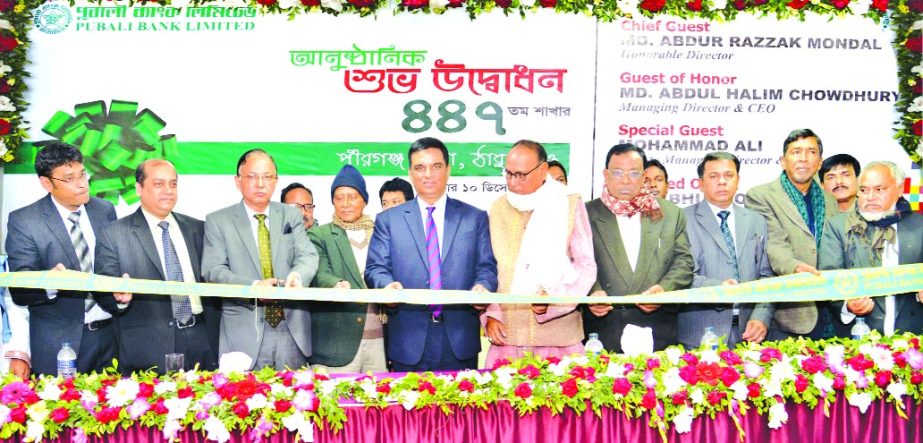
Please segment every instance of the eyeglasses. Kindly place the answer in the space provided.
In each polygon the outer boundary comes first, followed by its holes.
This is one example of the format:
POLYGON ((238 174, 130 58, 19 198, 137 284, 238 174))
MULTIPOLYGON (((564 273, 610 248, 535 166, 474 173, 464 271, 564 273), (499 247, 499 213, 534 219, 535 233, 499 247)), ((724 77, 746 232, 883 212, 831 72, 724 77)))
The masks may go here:
POLYGON ((268 175, 270 174, 263 175, 249 174, 245 176, 239 176, 241 179, 251 183, 257 182, 261 180, 265 183, 272 183, 276 181, 278 177, 275 175, 268 175))
POLYGON ((49 178, 65 183, 70 184, 75 183, 79 183, 88 180, 88 174, 84 169, 79 175, 75 176, 70 176, 63 178, 57 178, 49 175, 49 178))
POLYGON ((312 210, 316 207, 315 206, 314 204, 307 204, 289 203, 289 206, 303 210, 301 211, 307 211, 312 210))
POLYGON ((522 181, 526 179, 529 174, 539 168, 543 164, 546 162, 542 161, 537 166, 533 168, 529 171, 524 173, 520 172, 514 172, 504 168, 503 173, 506 179, 511 180, 522 181))
POLYGON ((644 172, 634 170, 630 171, 626 171, 615 169, 606 169, 605 172, 612 178, 619 180, 623 178, 626 174, 631 180, 637 180, 641 178, 644 172))

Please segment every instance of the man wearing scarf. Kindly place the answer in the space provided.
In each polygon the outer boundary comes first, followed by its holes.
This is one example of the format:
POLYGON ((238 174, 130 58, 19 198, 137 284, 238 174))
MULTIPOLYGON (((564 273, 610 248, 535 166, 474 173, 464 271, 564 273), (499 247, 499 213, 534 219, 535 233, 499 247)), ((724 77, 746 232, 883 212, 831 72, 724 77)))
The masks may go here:
MULTIPOLYGON (((593 247, 597 268, 597 279, 590 296, 621 296, 635 294, 652 294, 689 288, 693 280, 694 263, 686 231, 686 220, 682 210, 668 201, 652 197, 643 186, 643 174, 646 157, 644 151, 631 144, 620 144, 612 147, 607 154, 604 173, 605 183, 601 197, 586 204, 593 237, 593 247)), ((587 333, 597 333, 605 348, 621 352, 627 344, 639 351, 649 350, 634 346, 640 342, 653 342, 653 348, 659 350, 676 343, 676 311, 675 306, 610 304, 592 304, 584 313, 584 328, 587 333)))
MULTIPOLYGON (((503 172, 508 186, 508 192, 493 203, 489 212, 491 243, 498 266, 498 292, 522 295, 565 295, 579 297, 586 296, 596 279, 596 266, 589 223, 585 207, 578 194, 569 194, 565 186, 551 177, 548 172, 547 153, 541 144, 526 139, 515 143, 506 158, 506 166, 503 172)), ((576 304, 491 304, 480 317, 490 344, 485 367, 492 368, 497 360, 519 358, 527 352, 541 358, 552 356, 557 357, 584 352, 582 319, 576 304)))
MULTIPOLYGON (((753 188, 747 194, 746 207, 764 215, 768 226, 767 251, 774 274, 779 276, 805 272, 817 274, 817 253, 826 222, 837 213, 836 200, 833 195, 825 192, 814 178, 821 164, 823 148, 820 138, 810 129, 799 129, 791 132, 783 143, 783 154, 779 161, 784 170, 779 178, 753 188)), ((795 303, 777 303, 772 323, 767 340, 778 340, 797 335, 805 335, 818 339, 827 335, 829 312, 825 309, 827 304, 820 302, 799 302, 795 303)))
MULTIPOLYGON (((923 216, 911 210, 909 202, 901 196, 905 174, 892 162, 877 161, 869 164, 860 174, 859 181, 858 207, 850 211, 833 217, 823 235, 819 263, 821 269, 847 269, 923 263, 923 216)), ((875 329, 886 335, 892 335, 896 330, 920 334, 923 330, 923 291, 873 298, 863 297, 842 302, 833 302, 837 335, 847 337, 857 316, 864 317, 870 329, 875 329)))
MULTIPOLYGON (((344 165, 336 176, 331 186, 331 193, 334 209, 333 222, 306 232, 317 249, 319 258, 318 269, 313 286, 326 288, 367 289, 364 276, 369 244, 374 226, 373 220, 362 212, 368 204, 368 194, 365 181, 359 171, 351 165, 344 165)), ((316 302, 311 304, 312 322, 313 353, 309 360, 313 368, 324 367, 331 373, 344 373, 385 372, 386 368, 382 320, 378 305, 365 303, 346 303, 316 302)))

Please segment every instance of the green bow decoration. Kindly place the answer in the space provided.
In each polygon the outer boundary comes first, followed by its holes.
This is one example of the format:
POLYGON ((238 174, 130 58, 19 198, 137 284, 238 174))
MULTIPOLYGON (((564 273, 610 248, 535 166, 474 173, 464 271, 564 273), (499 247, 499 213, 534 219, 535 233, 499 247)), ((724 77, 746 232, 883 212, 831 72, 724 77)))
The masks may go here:
POLYGON ((41 130, 47 134, 64 142, 78 146, 85 159, 84 164, 90 176, 90 193, 118 205, 120 196, 129 205, 139 200, 135 190, 134 169, 144 161, 153 158, 174 159, 178 156, 178 147, 175 135, 171 134, 160 136, 159 132, 165 128, 166 123, 152 111, 145 109, 138 113, 138 102, 112 100, 107 113, 106 102, 101 100, 75 105, 73 116, 63 111, 56 112, 41 130))

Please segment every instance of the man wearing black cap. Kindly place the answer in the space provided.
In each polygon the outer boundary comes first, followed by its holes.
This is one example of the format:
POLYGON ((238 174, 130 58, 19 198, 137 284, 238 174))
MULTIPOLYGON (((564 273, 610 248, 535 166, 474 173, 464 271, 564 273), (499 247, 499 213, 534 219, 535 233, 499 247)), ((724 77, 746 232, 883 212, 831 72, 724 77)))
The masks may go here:
MULTIPOLYGON (((360 172, 351 165, 344 165, 331 184, 331 195, 334 207, 333 221, 307 232, 319 255, 319 267, 313 286, 328 288, 367 288, 363 278, 370 239, 374 225, 373 220, 363 212, 369 200, 365 181, 360 172)), ((382 322, 377 305, 364 303, 340 303, 316 302, 311 305, 312 321, 313 354, 309 360, 314 368, 325 367, 330 373, 385 372, 386 368, 382 322)))

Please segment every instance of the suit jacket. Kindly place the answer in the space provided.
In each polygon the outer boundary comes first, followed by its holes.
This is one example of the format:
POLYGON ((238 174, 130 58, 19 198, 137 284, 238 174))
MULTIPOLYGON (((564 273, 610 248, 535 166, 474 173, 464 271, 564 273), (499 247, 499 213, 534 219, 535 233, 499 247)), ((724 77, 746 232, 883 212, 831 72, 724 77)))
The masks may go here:
MULTIPOLYGON (((817 254, 816 239, 777 178, 768 183, 754 187, 746 195, 746 206, 763 215, 766 220, 769 234, 767 248, 771 266, 776 275, 791 275, 800 262, 817 267, 817 254)), ((795 334, 808 334, 815 328, 818 318, 818 312, 814 301, 800 303, 776 303, 774 317, 780 329, 795 334)), ((835 196, 825 191, 825 223, 838 213, 835 196)))
MULTIPOLYGON (((335 367, 346 366, 356 356, 363 334, 368 307, 367 303, 312 302, 310 307, 312 315, 312 336, 313 352, 309 363, 335 367)), ((368 288, 360 272, 348 238, 344 229, 331 223, 306 231, 318 253, 318 270, 312 286, 324 288, 330 288, 343 279, 349 283, 351 288, 360 289, 368 288)))
MULTIPOLYGON (((428 263, 422 218, 417 198, 379 214, 370 244, 365 275, 369 287, 382 288, 396 280, 406 289, 424 289, 429 287, 428 263)), ((442 243, 442 268, 443 288, 449 290, 468 290, 479 283, 491 292, 497 289, 497 265, 491 247, 487 212, 451 198, 447 198, 442 243)), ((426 305, 402 304, 391 311, 387 325, 388 344, 387 355, 391 360, 408 365, 417 364, 423 355, 431 312, 426 305)), ((460 360, 474 358, 480 350, 479 321, 476 311, 468 305, 445 305, 442 312, 447 335, 454 355, 460 360)))
MULTIPOLYGON (((10 272, 48 270, 60 263, 70 270, 80 270, 80 265, 68 231, 49 194, 30 205, 10 213, 6 243, 10 272)), ((42 289, 9 288, 15 304, 29 307, 30 317, 30 331, 33 372, 37 374, 56 374, 56 355, 63 342, 69 342, 74 349, 79 351, 84 321, 84 304, 87 292, 59 291, 54 299, 49 299, 46 291, 42 289)), ((84 206, 95 236, 98 240, 107 225, 117 218, 112 203, 92 196, 84 206)))
MULTIPOLYGON (((694 276, 692 287, 718 286, 725 280, 734 278, 732 257, 728 249, 717 218, 705 200, 684 209, 687 222, 687 231, 694 260, 694 276)), ((733 209, 736 258, 738 263, 739 283, 747 282, 773 276, 766 250, 768 232, 766 223, 762 216, 734 203, 733 209)), ((682 306, 678 318, 678 340, 689 349, 698 347, 705 327, 712 326, 719 337, 729 335, 732 321, 732 310, 730 305, 693 304, 682 306)), ((739 333, 743 333, 749 320, 759 320, 769 328, 773 312, 772 303, 739 304, 739 333)))
MULTIPOLYGON (((257 243, 243 201, 207 215, 205 223, 204 251, 202 261, 202 273, 205 280, 214 283, 249 285, 263 279, 257 243)), ((278 202, 270 202, 268 213, 273 270, 276 277, 284 279, 292 272, 300 274, 303 284, 309 284, 314 277, 318 263, 317 252, 305 233, 302 216, 298 210, 278 202)), ((256 309, 254 300, 225 299, 223 303, 218 355, 239 350, 256 360, 263 337, 263 308, 256 309)), ((311 320, 307 301, 283 301, 286 322, 296 344, 305 357, 311 356, 311 320)))
MULTIPOLYGON (((641 239, 639 255, 634 272, 632 270, 621 237, 616 217, 598 198, 587 203, 587 209, 593 236, 593 243, 597 266, 597 282, 592 291, 604 290, 608 296, 621 296, 641 293, 657 283, 666 291, 686 289, 692 284, 694 264, 686 231, 685 215, 677 206, 663 199, 658 199, 664 215, 662 219, 654 221, 647 217, 641 217, 641 239)), ((588 311, 584 310, 584 328, 587 333, 597 332, 606 349, 621 351, 621 335, 626 324, 652 328, 655 349, 662 349, 676 342, 676 307, 667 305, 647 315, 633 305, 612 305, 616 308, 603 317, 597 317, 588 311)))
MULTIPOLYGON (((820 269, 850 269, 882 266, 880 260, 874 258, 869 247, 848 235, 846 231, 846 213, 832 218, 822 237, 820 263, 820 269)), ((899 265, 923 263, 923 216, 917 213, 913 213, 897 223, 897 236, 899 265)), ((923 304, 917 301, 915 292, 894 295, 895 315, 895 330, 918 334, 923 333, 923 304)), ((864 317, 870 328, 884 332, 885 297, 875 297, 873 310, 864 317)), ((848 337, 854 320, 844 325, 839 316, 844 302, 831 302, 834 313, 834 323, 837 335, 848 337)), ((868 236, 876 228, 869 225, 868 236)))
MULTIPOLYGON (((120 311, 114 298, 108 294, 100 294, 99 304, 110 311, 119 312, 119 351, 120 369, 127 372, 143 370, 157 366, 162 373, 164 354, 175 352, 175 337, 177 329, 167 323, 174 320, 170 295, 134 294, 127 308, 120 311)), ((165 274, 155 242, 160 242, 161 238, 154 238, 140 207, 136 212, 113 223, 105 229, 97 240, 95 270, 97 274, 118 277, 126 273, 133 279, 166 280, 165 274)), ((182 234, 196 281, 202 283, 200 261, 203 248, 204 225, 202 221, 174 212, 173 215, 182 234)), ((205 327, 212 352, 211 360, 198 362, 203 369, 217 370, 217 357, 221 302, 219 298, 201 298, 205 327)))

